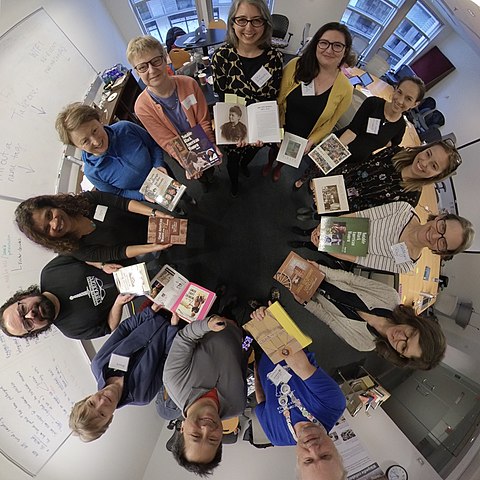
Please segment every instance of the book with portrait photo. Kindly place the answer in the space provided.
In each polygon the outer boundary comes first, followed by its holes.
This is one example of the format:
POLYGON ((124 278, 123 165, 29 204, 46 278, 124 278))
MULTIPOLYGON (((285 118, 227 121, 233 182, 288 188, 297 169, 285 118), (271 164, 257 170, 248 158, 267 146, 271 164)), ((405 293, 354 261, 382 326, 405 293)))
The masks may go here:
POLYGON ((156 217, 149 217, 148 222, 147 243, 168 244, 186 245, 187 237, 188 219, 156 217))
POLYGON ((276 159, 279 162, 284 163, 293 167, 298 168, 301 162, 308 140, 302 137, 292 134, 286 131, 276 159))
POLYGON ((330 176, 315 178, 311 181, 313 182, 314 199, 318 213, 321 214, 349 211, 348 197, 347 196, 343 175, 339 175, 335 176, 330 176))
POLYGON ((329 253, 339 253, 352 255, 361 257, 367 255, 368 251, 369 229, 369 218, 339 217, 322 217, 320 224, 319 243, 318 250, 329 253))
POLYGON ((301 304, 309 301, 324 279, 325 275, 321 270, 294 252, 291 251, 276 273, 273 278, 291 291, 297 297, 301 304))
POLYGON ((208 138, 200 124, 196 125, 169 142, 169 144, 174 151, 182 166, 191 176, 204 171, 222 162, 218 154, 214 145, 208 138))
POLYGON ((335 134, 330 134, 316 147, 308 154, 309 156, 326 176, 327 174, 351 155, 348 149, 338 138, 335 134))
POLYGON ((235 144, 242 141, 249 143, 253 143, 260 141, 267 143, 277 143, 281 142, 278 109, 277 101, 267 101, 253 104, 247 106, 240 104, 224 103, 220 102, 215 104, 213 108, 214 114, 216 143, 219 145, 224 144, 235 144))
POLYGON ((150 293, 150 281, 145 262, 140 263, 121 268, 113 272, 113 277, 116 285, 119 292, 123 294, 144 295, 150 293))
POLYGON ((186 189, 186 187, 177 181, 156 168, 152 168, 152 169, 139 190, 145 197, 154 201, 169 211, 173 211, 186 189))

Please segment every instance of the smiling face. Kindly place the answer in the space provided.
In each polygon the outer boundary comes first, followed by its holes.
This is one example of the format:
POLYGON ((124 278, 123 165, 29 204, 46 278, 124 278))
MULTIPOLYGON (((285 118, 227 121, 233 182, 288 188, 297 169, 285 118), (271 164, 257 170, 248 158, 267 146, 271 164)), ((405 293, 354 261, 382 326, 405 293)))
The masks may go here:
MULTIPOLYGON (((251 22, 248 22, 246 26, 243 27, 233 23, 233 28, 238 40, 238 48, 256 46, 259 42, 264 32, 265 25, 258 27, 254 27, 251 22)), ((235 15, 235 18, 242 18, 250 20, 257 19, 262 19, 261 13, 257 7, 253 5, 244 2, 240 4, 235 15)))
POLYGON ((327 30, 321 37, 317 45, 316 54, 319 65, 324 68, 330 68, 339 66, 345 53, 345 46, 341 51, 337 52, 333 50, 334 46, 330 45, 326 48, 322 48, 322 40, 332 43, 340 44, 344 46, 346 45, 345 35, 341 32, 336 30, 327 30))
POLYGON ((463 241, 463 229, 461 223, 453 219, 443 221, 440 216, 435 219, 427 222, 419 230, 417 235, 419 243, 423 246, 435 252, 444 253, 455 250, 460 247, 463 241))
POLYGON ((109 144, 108 135, 102 124, 98 120, 94 119, 83 124, 78 128, 70 132, 70 137, 73 144, 78 148, 92 155, 99 156, 103 154, 107 151, 109 144))
POLYGON ((410 167, 408 176, 413 179, 425 179, 435 177, 443 173, 449 167, 449 161, 448 154, 441 145, 437 144, 430 147, 418 153, 415 157, 410 167))
POLYGON ((297 462, 297 467, 300 480, 341 480, 344 470, 341 457, 336 448, 333 442, 322 425, 311 423, 313 422, 298 422, 294 427, 298 439, 296 448, 297 462))
POLYGON ((419 86, 410 80, 406 80, 397 86, 394 91, 392 98, 391 105, 393 112, 398 113, 403 113, 415 107, 420 103, 417 99, 420 92, 419 86))
POLYGON ((32 220, 36 231, 50 238, 61 238, 68 234, 73 233, 73 223, 71 217, 61 209, 53 207, 45 207, 35 211, 32 215, 32 220))
MULTIPOLYGON (((155 91, 156 88, 161 88, 165 81, 168 81, 167 64, 165 60, 160 65, 154 66, 150 63, 148 63, 148 69, 144 72, 137 72, 142 81, 149 87, 155 91)), ((133 56, 132 59, 132 64, 134 67, 140 64, 148 62, 159 57, 163 57, 164 52, 158 49, 151 50, 146 50, 133 56)))
POLYGON ((86 401, 86 406, 89 412, 88 416, 93 419, 97 420, 96 424, 99 427, 108 423, 112 417, 116 409, 120 399, 119 396, 121 393, 115 385, 108 385, 91 396, 86 401))
POLYGON ((404 324, 399 325, 394 325, 388 328, 386 332, 386 337, 391 346, 401 355, 406 358, 420 358, 422 354, 422 350, 419 343, 420 335, 419 331, 414 327, 404 324))

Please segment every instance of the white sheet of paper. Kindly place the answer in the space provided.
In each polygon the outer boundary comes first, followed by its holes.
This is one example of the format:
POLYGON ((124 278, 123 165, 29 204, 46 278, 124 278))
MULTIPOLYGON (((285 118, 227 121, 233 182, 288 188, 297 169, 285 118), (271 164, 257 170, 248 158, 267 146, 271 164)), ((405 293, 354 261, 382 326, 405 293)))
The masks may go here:
POLYGON ((108 209, 108 207, 103 205, 97 205, 94 215, 94 220, 96 220, 102 222, 103 222, 108 209))
POLYGON ((129 361, 129 357, 124 356, 112 353, 110 359, 108 367, 115 370, 125 371, 126 372, 128 368, 129 361))
POLYGON ((255 104, 253 104, 248 107, 249 111, 248 116, 248 139, 249 143, 255 143, 258 139, 266 143, 278 143, 281 141, 280 136, 280 129, 278 111, 278 106, 276 101, 268 101, 255 104))
POLYGON ((288 383, 288 382, 292 376, 289 372, 286 371, 284 367, 279 364, 277 364, 275 368, 268 375, 267 373, 267 378, 276 386, 277 386, 281 383, 288 383))
POLYGON ((314 83, 313 81, 307 84, 306 84, 303 82, 301 82, 301 86, 302 96, 314 96, 315 94, 315 88, 314 83))
POLYGON ((181 102, 183 107, 187 110, 194 105, 198 103, 194 94, 192 94, 187 97, 181 102))
POLYGON ((396 264, 402 264, 411 261, 411 259, 405 242, 401 242, 390 246, 390 249, 394 258, 396 264))
POLYGON ((377 135, 380 127, 380 119, 370 117, 368 120, 367 129, 366 133, 377 135))
POLYGON ((258 87, 262 87, 272 76, 268 70, 263 66, 252 76, 252 80, 258 87))

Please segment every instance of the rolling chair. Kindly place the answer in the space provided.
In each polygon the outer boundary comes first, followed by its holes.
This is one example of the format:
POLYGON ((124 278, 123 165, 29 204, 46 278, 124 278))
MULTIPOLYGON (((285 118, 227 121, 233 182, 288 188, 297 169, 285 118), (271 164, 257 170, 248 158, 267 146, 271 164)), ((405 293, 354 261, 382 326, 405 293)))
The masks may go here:
POLYGON ((220 19, 213 19, 209 22, 208 27, 208 29, 219 29, 226 30, 227 28, 227 26, 224 20, 220 19))
POLYGON ((183 66, 184 63, 190 61, 190 55, 186 50, 178 48, 172 48, 169 53, 170 59, 175 70, 176 70, 183 66))
POLYGON ((272 46, 279 48, 287 48, 290 40, 293 34, 288 32, 289 24, 289 19, 285 15, 277 14, 272 14, 273 31, 272 36, 272 46))

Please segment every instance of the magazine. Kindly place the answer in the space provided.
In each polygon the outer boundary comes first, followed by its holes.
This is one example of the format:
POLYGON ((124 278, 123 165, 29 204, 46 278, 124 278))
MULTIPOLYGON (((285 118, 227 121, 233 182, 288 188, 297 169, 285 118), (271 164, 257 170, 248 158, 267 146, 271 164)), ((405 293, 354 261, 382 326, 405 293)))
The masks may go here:
POLYGON ((286 132, 279 150, 276 160, 296 168, 298 168, 301 162, 308 140, 302 137, 286 132))
POLYGON ((216 103, 213 108, 214 114, 216 142, 218 145, 225 144, 235 144, 241 141, 249 143, 254 143, 259 140, 265 143, 278 143, 281 141, 278 108, 277 101, 267 101, 253 104, 246 106, 241 104, 225 103, 216 103))
POLYGON ((207 315, 216 298, 215 293, 203 287, 191 282, 170 266, 166 264, 153 279, 150 285, 151 289, 149 297, 154 303, 161 305, 168 310, 177 313, 179 317, 188 322, 204 319, 207 315))
POLYGON ((369 229, 369 218, 337 217, 322 217, 320 224, 319 245, 317 250, 329 253, 342 253, 361 257, 367 255, 368 251, 369 229))
POLYGON ((113 272, 114 281, 120 293, 124 294, 145 295, 150 292, 150 281, 145 262, 125 267, 113 272))
POLYGON ((347 147, 341 143, 335 134, 330 134, 316 147, 308 154, 309 156, 316 164, 325 175, 327 174, 351 155, 347 147))
POLYGON ((273 278, 287 288, 298 297, 302 304, 309 301, 325 277, 325 275, 322 271, 294 252, 291 251, 276 273, 273 278))
POLYGON ((337 212, 348 211, 349 207, 343 175, 339 175, 335 176, 330 176, 315 178, 313 180, 313 184, 314 198, 318 213, 321 214, 337 212))
POLYGON ((187 241, 187 232, 188 220, 186 219, 156 217, 149 217, 148 222, 147 243, 170 244, 174 244, 185 245, 187 241))
POLYGON ((182 167, 191 175, 202 172, 207 169, 222 162, 213 144, 207 137, 201 125, 196 125, 169 142, 169 144, 174 151, 182 167))
POLYGON ((169 211, 173 211, 186 189, 186 187, 177 181, 156 168, 152 168, 152 169, 139 190, 144 196, 154 201, 169 211))
POLYGON ((312 343, 312 339, 304 334, 298 327, 293 320, 282 307, 279 302, 275 302, 265 310, 265 317, 261 320, 253 319, 246 323, 243 328, 250 332, 260 346, 269 357, 273 363, 277 363, 291 355, 301 350, 312 343))

